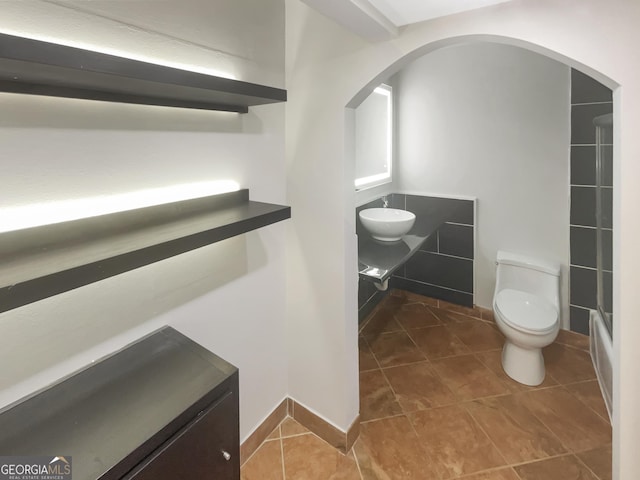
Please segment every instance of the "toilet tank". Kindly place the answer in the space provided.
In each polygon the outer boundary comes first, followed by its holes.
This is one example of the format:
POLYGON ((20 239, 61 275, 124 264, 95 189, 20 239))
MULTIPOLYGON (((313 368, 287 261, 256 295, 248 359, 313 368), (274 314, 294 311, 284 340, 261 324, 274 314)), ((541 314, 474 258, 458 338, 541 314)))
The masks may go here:
POLYGON ((527 292, 546 299, 559 309, 560 265, 523 255, 498 250, 497 259, 496 286, 494 297, 500 290, 508 288, 527 292))

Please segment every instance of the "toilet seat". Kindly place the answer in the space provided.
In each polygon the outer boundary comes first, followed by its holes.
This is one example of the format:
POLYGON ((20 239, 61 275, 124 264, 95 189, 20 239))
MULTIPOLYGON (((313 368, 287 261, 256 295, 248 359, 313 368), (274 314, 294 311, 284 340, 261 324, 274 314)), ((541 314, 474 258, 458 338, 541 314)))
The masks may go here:
POLYGON ((504 322, 513 328, 529 333, 541 335, 552 331, 556 326, 558 318, 558 313, 555 307, 549 302, 544 299, 525 292, 513 289, 505 289, 496 294, 495 307, 499 312, 504 322))

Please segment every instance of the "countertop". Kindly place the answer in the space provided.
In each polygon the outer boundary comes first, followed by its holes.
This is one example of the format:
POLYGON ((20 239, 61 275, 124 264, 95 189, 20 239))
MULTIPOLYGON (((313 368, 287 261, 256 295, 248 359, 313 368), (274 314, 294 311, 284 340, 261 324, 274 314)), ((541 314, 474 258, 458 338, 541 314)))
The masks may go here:
POLYGON ((393 273, 417 252, 431 235, 435 233, 445 221, 455 213, 456 206, 440 208, 436 211, 422 212, 416 212, 416 222, 410 231, 397 242, 384 242, 373 239, 369 233, 362 227, 358 229, 358 247, 359 275, 360 279, 378 283, 382 283, 391 277, 393 273))

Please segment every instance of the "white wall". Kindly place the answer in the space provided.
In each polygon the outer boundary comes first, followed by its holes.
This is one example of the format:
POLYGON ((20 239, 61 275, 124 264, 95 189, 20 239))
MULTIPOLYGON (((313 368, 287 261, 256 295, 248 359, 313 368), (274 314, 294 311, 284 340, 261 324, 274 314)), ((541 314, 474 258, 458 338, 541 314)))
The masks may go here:
MULTIPOLYGON (((0 407, 7 404, 168 323, 240 368, 241 436, 243 440, 287 394, 287 364, 285 338, 285 223, 281 223, 53 297, 0 315, 0 407)), ((285 202, 284 127, 284 104, 254 108, 247 115, 5 94, 0 94, 0 177, 3 181, 0 207, 135 191, 140 189, 207 180, 233 179, 249 189, 252 199, 278 203, 285 202)), ((137 56, 149 56, 159 61, 195 63, 210 69, 232 70, 240 79, 280 86, 284 85, 284 3, 280 0, 263 1, 250 15, 246 2, 219 0, 213 9, 198 1, 181 2, 125 2, 127 11, 123 2, 64 2, 71 6, 98 9, 99 16, 46 2, 3 2, 0 31, 34 37, 52 37, 117 48, 137 56), (116 17, 128 17, 125 25, 116 17)))
POLYGON ((295 0, 287 0, 287 86, 290 100, 287 104, 287 137, 286 141, 288 197, 298 220, 288 233, 288 310, 289 334, 297 341, 290 360, 303 368, 293 367, 289 382, 299 397, 341 427, 357 412, 357 374, 348 362, 357 357, 356 308, 345 308, 354 296, 352 288, 344 288, 355 266, 355 253, 351 247, 354 230, 353 164, 345 154, 345 106, 353 107, 352 101, 363 87, 371 88, 416 58, 447 45, 486 40, 522 45, 580 69, 614 90, 614 120, 616 124, 614 223, 614 309, 620 319, 614 333, 616 374, 614 380, 614 479, 635 480, 640 467, 637 446, 640 442, 640 376, 636 375, 640 357, 640 322, 634 321, 640 308, 636 274, 640 267, 640 218, 637 214, 640 197, 637 181, 640 176, 640 144, 635 137, 640 128, 640 60, 635 49, 640 42, 640 3, 635 0, 540 0, 536 1, 518 0, 405 27, 397 39, 368 45, 295 0), (327 387, 335 387, 336 397, 328 398, 327 387), (302 369, 313 366, 304 379, 302 369))
POLYGON ((495 262, 497 249, 525 253, 562 264, 562 295, 566 324, 568 328, 569 204, 569 93, 570 69, 564 64, 524 49, 501 44, 477 43, 440 49, 412 62, 396 74, 398 102, 398 159, 396 167, 400 192, 470 196, 477 198, 475 304, 491 309, 495 278, 495 262))

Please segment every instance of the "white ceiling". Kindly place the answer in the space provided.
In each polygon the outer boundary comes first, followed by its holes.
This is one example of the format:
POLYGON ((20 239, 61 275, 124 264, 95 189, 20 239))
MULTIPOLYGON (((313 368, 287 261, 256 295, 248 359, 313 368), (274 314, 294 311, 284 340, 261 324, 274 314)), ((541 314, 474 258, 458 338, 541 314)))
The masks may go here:
POLYGON ((397 26, 401 26, 422 21, 487 6, 506 2, 511 0, 368 0, 371 4, 397 26))
POLYGON ((506 2, 511 0, 301 0, 316 10, 357 34, 371 41, 378 41, 392 38, 398 35, 398 27, 452 14, 506 2))

